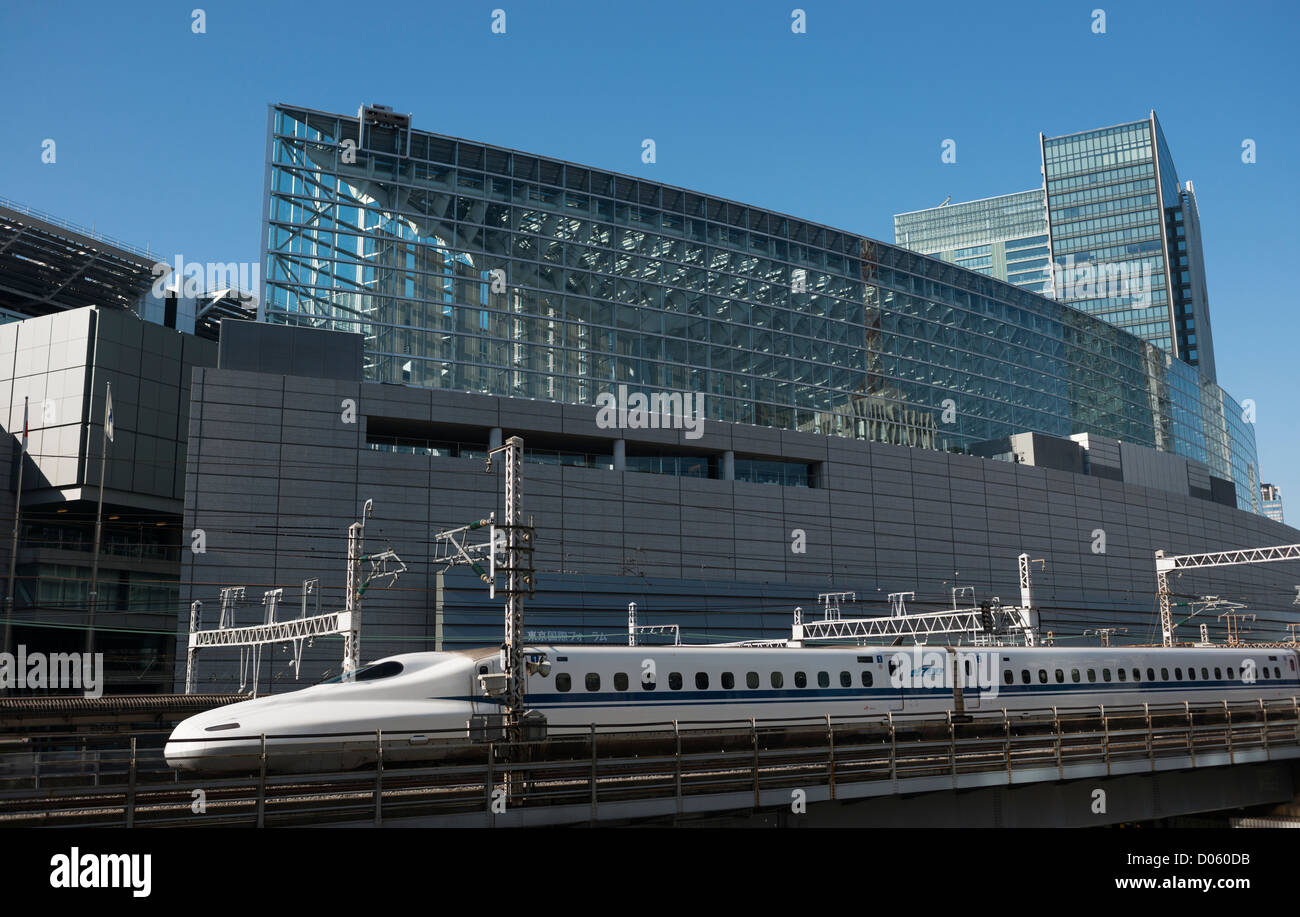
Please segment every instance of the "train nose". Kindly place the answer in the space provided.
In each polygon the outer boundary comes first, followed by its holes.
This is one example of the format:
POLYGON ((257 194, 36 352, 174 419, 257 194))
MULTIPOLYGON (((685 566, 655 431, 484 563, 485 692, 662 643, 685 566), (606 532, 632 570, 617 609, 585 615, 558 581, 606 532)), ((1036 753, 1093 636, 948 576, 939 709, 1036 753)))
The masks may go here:
POLYGON ((236 705, 194 715, 184 720, 175 727, 164 747, 164 756, 169 766, 187 771, 233 766, 260 752, 260 740, 248 738, 236 705))

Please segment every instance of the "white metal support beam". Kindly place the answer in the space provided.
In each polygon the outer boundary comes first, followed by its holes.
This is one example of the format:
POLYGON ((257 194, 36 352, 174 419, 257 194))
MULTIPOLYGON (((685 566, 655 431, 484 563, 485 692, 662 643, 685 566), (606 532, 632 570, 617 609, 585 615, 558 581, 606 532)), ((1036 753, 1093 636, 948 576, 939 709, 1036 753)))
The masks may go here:
POLYGON ((1289 560, 1300 560, 1300 543, 1260 548, 1244 549, 1181 555, 1167 555, 1163 550, 1155 552, 1156 570, 1163 646, 1173 645, 1173 627, 1168 580, 1168 574, 1176 570, 1195 569, 1273 562, 1289 560))

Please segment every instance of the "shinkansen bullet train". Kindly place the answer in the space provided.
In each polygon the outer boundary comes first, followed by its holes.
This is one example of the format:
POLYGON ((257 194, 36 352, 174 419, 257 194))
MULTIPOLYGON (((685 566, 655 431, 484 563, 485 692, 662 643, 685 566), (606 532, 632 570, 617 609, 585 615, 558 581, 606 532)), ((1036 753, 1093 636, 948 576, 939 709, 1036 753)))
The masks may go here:
MULTIPOLYGON (((593 725, 632 732, 675 721, 776 721, 812 717, 883 717, 891 713, 968 714, 984 709, 1020 711, 1049 708, 1289 699, 1300 693, 1296 651, 1264 648, 1152 648, 888 647, 834 646, 803 648, 679 646, 610 647, 547 645, 527 648, 526 707, 544 718, 548 736, 585 732, 593 725)), ((469 724, 501 713, 501 649, 399 654, 358 669, 352 676, 289 693, 236 703, 188 718, 176 727, 164 749, 169 765, 194 772, 256 771, 265 740, 269 770, 299 772, 355 767, 374 760, 379 730, 386 761, 438 760, 465 746, 469 724)))

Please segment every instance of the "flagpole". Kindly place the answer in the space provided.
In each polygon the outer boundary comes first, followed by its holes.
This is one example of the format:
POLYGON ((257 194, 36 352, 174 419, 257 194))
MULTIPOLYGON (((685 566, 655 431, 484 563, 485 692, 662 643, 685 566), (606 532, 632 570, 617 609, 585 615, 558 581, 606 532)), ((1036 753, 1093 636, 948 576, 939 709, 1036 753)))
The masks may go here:
POLYGON ((97 587, 100 549, 102 532, 102 512, 108 436, 111 408, 111 381, 106 386, 106 398, 101 450, 101 466, 90 587, 88 597, 88 624, 86 638, 86 658, 93 658, 95 637, 94 624, 97 596, 97 587))
POLYGON ((28 420, 28 398, 24 397, 24 422, 22 444, 19 460, 14 520, 5 607, 5 619, 3 635, 3 643, 0 643, 0 650, 10 652, 12 632, 12 617, 14 601, 16 566, 20 530, 22 483, 27 450, 28 420))

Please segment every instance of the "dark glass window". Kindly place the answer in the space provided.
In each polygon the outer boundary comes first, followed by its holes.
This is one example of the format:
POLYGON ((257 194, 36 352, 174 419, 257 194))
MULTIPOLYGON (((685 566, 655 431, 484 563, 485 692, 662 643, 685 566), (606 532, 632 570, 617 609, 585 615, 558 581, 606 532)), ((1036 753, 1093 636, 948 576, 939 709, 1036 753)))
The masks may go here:
POLYGON ((1160 671, 1161 673, 1161 679, 1165 681, 1169 681, 1169 669, 1162 667, 1160 671))
POLYGON ((669 677, 669 684, 670 690, 681 690, 683 685, 683 680, 680 672, 670 672, 669 677))
POLYGON ((870 671, 864 670, 861 673, 861 681, 863 687, 871 687, 873 683, 873 675, 870 671))
POLYGON ((1216 666, 1214 670, 1216 680, 1222 680, 1222 676, 1221 667, 1216 666))
POLYGON ((748 672, 746 675, 746 684, 749 689, 758 689, 760 682, 759 676, 757 672, 748 672))
POLYGON ((1096 669, 1088 669, 1087 673, 1088 681, 1091 683, 1095 683, 1097 680, 1096 673, 1096 669))
POLYGON ((783 674, 780 672, 772 672, 770 678, 771 688, 781 688, 783 685, 783 674))
POLYGON ((601 682, 600 675, 596 673, 588 673, 585 677, 585 684, 586 690, 594 692, 600 690, 601 682))
POLYGON ((830 684, 830 677, 828 672, 824 671, 819 671, 817 677, 817 683, 819 688, 827 688, 830 684))
POLYGON ((1048 683, 1048 672, 1044 669, 1040 669, 1038 673, 1040 683, 1044 684, 1048 683))
POLYGON ((614 688, 618 691, 624 691, 628 690, 629 680, 626 673, 619 672, 614 674, 614 688))
POLYGON ((1012 685, 1014 681, 1014 677, 1012 671, 1008 669, 1009 670, 1004 670, 1004 684, 1008 685, 1012 685))
POLYGON ((1203 680, 1208 680, 1209 676, 1208 669, 1205 667, 1201 667, 1201 676, 1203 680))
POLYGON ((1081 680, 1080 670, 1076 668, 1071 670, 1071 678, 1073 683, 1079 683, 1081 680))
POLYGON ((387 661, 358 669, 352 680, 359 682, 378 680, 391 677, 400 674, 404 667, 402 663, 394 661, 387 661))
POLYGON ((733 673, 729 672, 724 672, 721 676, 721 685, 724 690, 732 690, 735 686, 735 681, 733 673))
POLYGON ((1057 683, 1064 683, 1065 679, 1064 675, 1063 670, 1059 669, 1055 669, 1055 679, 1057 683))
POLYGON ((794 679, 795 688, 805 688, 807 685, 807 680, 806 673, 802 671, 796 671, 794 679))
POLYGON ((1147 668, 1147 681, 1154 681, 1155 677, 1154 668, 1147 668))
POLYGON ((1175 667, 1174 671, 1175 675, 1175 680, 1181 681, 1183 678, 1182 671, 1181 667, 1175 667))
POLYGON ((852 687, 852 680, 851 673, 847 671, 840 671, 840 687, 852 687))
POLYGON ((558 673, 556 676, 556 689, 560 692, 567 692, 571 690, 572 682, 571 677, 569 673, 558 673))
POLYGON ((707 690, 709 686, 709 677, 707 673, 697 672, 695 675, 695 687, 699 690, 707 690))
POLYGON ((1023 684, 1030 684, 1031 678, 1030 674, 1028 669, 1022 669, 1021 676, 1023 684))
POLYGON ((1102 673, 1102 677, 1104 682, 1109 682, 1112 680, 1111 671, 1107 668, 1103 668, 1102 673))
POLYGON ((1120 666, 1117 670, 1119 681, 1123 682, 1127 680, 1127 671, 1120 666))

